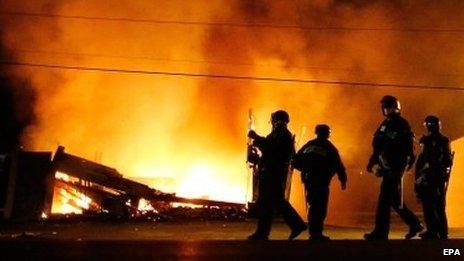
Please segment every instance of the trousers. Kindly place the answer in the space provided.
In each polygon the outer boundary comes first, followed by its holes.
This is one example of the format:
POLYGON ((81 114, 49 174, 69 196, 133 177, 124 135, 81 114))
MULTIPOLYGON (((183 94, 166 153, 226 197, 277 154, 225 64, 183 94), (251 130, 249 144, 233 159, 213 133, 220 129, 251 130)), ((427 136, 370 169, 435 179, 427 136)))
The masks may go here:
POLYGON ((270 234, 274 212, 277 210, 282 216, 287 225, 293 230, 295 230, 305 226, 305 223, 288 201, 284 198, 284 187, 282 183, 275 180, 269 179, 260 182, 258 200, 257 199, 258 215, 258 225, 256 233, 266 237, 270 234))
POLYGON ((420 222, 416 215, 403 203, 403 206, 401 206, 401 183, 402 171, 392 172, 385 176, 383 178, 381 185, 377 208, 376 215, 376 223, 374 231, 378 234, 384 236, 388 236, 390 228, 390 224, 391 208, 393 208, 405 223, 410 227, 420 226, 420 222))

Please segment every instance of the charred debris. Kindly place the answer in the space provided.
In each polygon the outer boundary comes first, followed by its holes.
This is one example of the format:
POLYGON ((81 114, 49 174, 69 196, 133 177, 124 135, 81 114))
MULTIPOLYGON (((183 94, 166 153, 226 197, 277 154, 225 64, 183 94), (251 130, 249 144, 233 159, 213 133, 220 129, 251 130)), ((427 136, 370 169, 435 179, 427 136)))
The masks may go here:
POLYGON ((66 153, 64 147, 60 146, 52 157, 52 152, 31 152, 19 150, 0 157, 0 212, 5 220, 17 220, 24 221, 45 219, 57 221, 80 220, 149 220, 157 221, 170 220, 242 220, 246 218, 247 212, 245 204, 227 202, 204 199, 195 199, 180 197, 173 193, 166 193, 138 182, 126 178, 115 169, 89 160, 66 153))

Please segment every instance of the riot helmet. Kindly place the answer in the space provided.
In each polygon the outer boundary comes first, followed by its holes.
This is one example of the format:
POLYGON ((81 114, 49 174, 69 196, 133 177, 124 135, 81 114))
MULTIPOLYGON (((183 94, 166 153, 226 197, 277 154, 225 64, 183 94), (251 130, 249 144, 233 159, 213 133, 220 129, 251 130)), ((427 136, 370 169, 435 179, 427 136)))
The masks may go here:
POLYGON ((437 117, 433 115, 428 115, 424 120, 424 125, 429 132, 432 133, 437 133, 440 131, 441 127, 441 122, 438 117, 437 117))
POLYGON ((381 107, 383 115, 388 117, 396 114, 399 114, 401 110, 401 105, 399 101, 396 97, 389 95, 385 95, 381 100, 381 107))
POLYGON ((271 114, 271 122, 274 128, 278 127, 279 126, 284 126, 288 124, 290 120, 289 118, 289 114, 286 111, 282 110, 278 110, 271 114))

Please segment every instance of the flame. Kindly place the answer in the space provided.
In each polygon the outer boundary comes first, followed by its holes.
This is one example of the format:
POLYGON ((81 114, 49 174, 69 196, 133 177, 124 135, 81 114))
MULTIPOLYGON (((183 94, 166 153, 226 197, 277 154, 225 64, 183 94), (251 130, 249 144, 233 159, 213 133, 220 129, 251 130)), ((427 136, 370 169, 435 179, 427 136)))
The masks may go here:
MULTIPOLYGON (((81 192, 72 187, 72 186, 65 183, 55 182, 51 213, 54 214, 82 214, 84 210, 90 209, 92 203, 92 199, 81 192)), ((66 174, 61 172, 57 172, 54 177, 59 180, 69 181, 73 178, 66 174)))
POLYGON ((247 202, 247 182, 248 176, 244 159, 246 155, 241 155, 234 157, 223 157, 227 160, 232 159, 229 163, 220 158, 211 157, 211 152, 206 152, 202 154, 205 160, 199 161, 192 161, 187 159, 166 161, 163 166, 154 166, 148 162, 139 162, 140 165, 134 167, 137 174, 133 175, 137 181, 137 177, 146 177, 142 182, 148 179, 153 179, 155 182, 148 182, 150 186, 169 192, 175 193, 179 196, 189 198, 198 198, 220 200, 241 203, 247 202), (168 179, 173 182, 162 182, 163 179, 168 179))
MULTIPOLYGON (((248 108, 254 108, 256 122, 253 126, 259 134, 269 133, 268 119, 271 112, 282 108, 291 114, 290 128, 295 132, 302 126, 312 127, 319 123, 328 123, 333 131, 332 136, 347 166, 357 173, 363 168, 371 152, 370 137, 381 119, 377 101, 386 93, 398 96, 404 105, 405 114, 418 134, 424 114, 437 112, 455 125, 451 129, 455 138, 462 134, 463 122, 459 116, 464 98, 453 92, 445 92, 405 89, 299 84, 176 77, 172 76, 56 70, 21 68, 11 70, 10 74, 33 85, 35 121, 22 135, 24 148, 34 150, 55 150, 57 144, 64 145, 69 152, 116 168, 127 177, 149 179, 155 188, 185 196, 242 202, 247 200, 250 177, 245 168, 246 126, 248 108)), ((18 61, 37 63, 222 75, 234 75, 346 81, 449 85, 462 86, 461 72, 464 59, 457 59, 464 51, 454 34, 416 33, 389 31, 355 31, 282 29, 254 27, 203 26, 46 18, 8 17, 2 20, 2 43, 18 61), (448 46, 449 52, 442 52, 441 46, 448 46)), ((427 8, 413 8, 390 1, 295 1, 291 5, 286 1, 176 1, 165 4, 160 1, 120 1, 112 6, 96 1, 71 1, 67 2, 6 0, 2 7, 10 11, 24 11, 95 17, 149 18, 155 20, 246 23, 333 27, 418 28, 457 28, 463 19, 462 8, 455 8, 457 1, 436 1, 427 8)), ((333 220, 339 222, 340 216, 375 209, 376 191, 371 180, 350 174, 350 189, 343 194, 333 189, 330 213, 337 213, 333 220)), ((66 204, 66 211, 81 211, 78 195, 62 195, 59 188, 56 193, 66 204)), ((297 204, 304 208, 304 199, 299 195, 297 204)), ((302 143, 312 136, 306 134, 302 143)))
POLYGON ((137 209, 141 212, 157 212, 153 206, 152 206, 150 202, 142 198, 142 199, 139 200, 139 203, 137 209))
POLYGON ((246 182, 246 176, 241 174, 245 172, 245 168, 243 168, 241 172, 235 172, 235 168, 228 169, 227 166, 220 166, 212 164, 200 163, 190 167, 188 173, 185 177, 179 184, 176 191, 178 195, 182 197, 193 198, 215 199, 233 202, 245 202, 246 187, 242 186, 243 182, 246 182), (237 184, 237 180, 242 182, 237 184))
POLYGON ((55 178, 61 180, 66 181, 64 182, 69 182, 70 180, 70 176, 62 172, 57 171, 55 174, 55 178))

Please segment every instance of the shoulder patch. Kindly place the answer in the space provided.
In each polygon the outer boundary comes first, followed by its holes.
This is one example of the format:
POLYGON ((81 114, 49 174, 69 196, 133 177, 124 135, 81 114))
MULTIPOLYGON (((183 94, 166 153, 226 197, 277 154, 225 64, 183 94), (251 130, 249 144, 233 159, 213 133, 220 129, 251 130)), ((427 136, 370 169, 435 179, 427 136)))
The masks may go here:
POLYGON ((326 149, 324 147, 316 145, 309 145, 303 152, 303 153, 308 154, 316 154, 324 156, 326 156, 328 153, 326 149))

